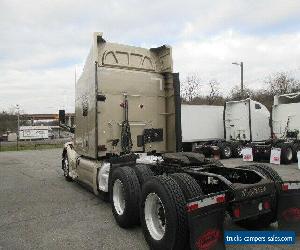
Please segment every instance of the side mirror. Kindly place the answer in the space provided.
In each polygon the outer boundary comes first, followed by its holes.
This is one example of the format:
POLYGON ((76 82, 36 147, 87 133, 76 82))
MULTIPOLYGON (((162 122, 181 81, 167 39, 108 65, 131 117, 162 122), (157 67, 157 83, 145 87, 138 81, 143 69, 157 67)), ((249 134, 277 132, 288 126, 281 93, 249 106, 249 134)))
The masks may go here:
POLYGON ((59 110, 59 124, 65 124, 66 119, 65 118, 65 110, 59 110))

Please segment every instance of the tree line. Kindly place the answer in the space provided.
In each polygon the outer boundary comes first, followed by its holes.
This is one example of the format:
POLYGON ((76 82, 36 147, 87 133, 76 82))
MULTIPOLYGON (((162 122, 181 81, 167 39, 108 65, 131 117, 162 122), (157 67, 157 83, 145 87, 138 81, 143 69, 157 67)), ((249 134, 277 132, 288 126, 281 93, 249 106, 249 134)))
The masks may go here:
POLYGON ((0 114, 0 137, 6 132, 8 131, 15 132, 17 131, 17 115, 12 112, 10 112, 2 111, 0 114))
MULTIPOLYGON (((229 94, 225 95, 220 91, 220 83, 216 80, 211 80, 207 82, 203 82, 200 78, 195 75, 188 75, 181 85, 181 97, 182 103, 188 104, 207 105, 224 105, 225 101, 236 100, 240 100, 250 98, 264 104, 270 111, 272 107, 274 95, 285 94, 289 93, 300 92, 300 81, 291 76, 286 72, 280 72, 268 77, 264 82, 265 87, 257 90, 252 90, 246 87, 242 93, 240 87, 236 86, 232 88, 229 94), (204 85, 209 89, 208 94, 204 95, 200 93, 204 85)), ((6 131, 17 132, 17 114, 13 111, 2 111, 0 114, 0 138, 6 131)), ((20 116, 20 125, 30 125, 30 122, 20 116)), ((46 125, 58 125, 55 121, 46 124, 42 122, 46 125)))
POLYGON ((223 105, 227 101, 236 100, 240 100, 250 98, 259 102, 263 104, 271 111, 274 96, 277 95, 300 92, 300 81, 291 76, 288 72, 280 72, 266 78, 264 82, 264 87, 256 90, 245 88, 243 92, 241 92, 240 86, 235 86, 230 90, 229 94, 225 95, 220 91, 220 82, 214 79, 207 82, 203 82, 200 78, 195 75, 188 75, 183 82, 181 86, 181 97, 182 103, 186 104, 207 105, 223 105), (209 89, 208 94, 205 95, 201 94, 201 90, 204 86, 209 89))

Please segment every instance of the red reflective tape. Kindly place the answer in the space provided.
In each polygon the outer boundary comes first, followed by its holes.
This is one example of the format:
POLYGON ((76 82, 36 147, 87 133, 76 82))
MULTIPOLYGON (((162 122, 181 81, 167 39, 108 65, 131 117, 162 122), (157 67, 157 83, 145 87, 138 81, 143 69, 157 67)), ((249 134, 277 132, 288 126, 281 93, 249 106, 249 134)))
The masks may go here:
POLYGON ((198 204, 196 203, 191 203, 193 204, 188 204, 187 207, 187 211, 190 212, 191 212, 199 208, 198 204))
POLYGON ((300 189, 300 183, 298 182, 291 182, 287 183, 283 183, 282 186, 282 190, 284 191, 291 190, 295 190, 300 189))
POLYGON ((226 199, 225 196, 226 195, 215 195, 217 196, 208 197, 201 200, 189 203, 186 207, 188 212, 190 212, 196 210, 196 209, 205 207, 219 203, 224 203, 226 199))
POLYGON ((282 184, 282 189, 283 191, 287 191, 289 188, 288 184, 282 184))
POLYGON ((217 203, 221 203, 225 202, 225 196, 218 196, 216 199, 217 203))

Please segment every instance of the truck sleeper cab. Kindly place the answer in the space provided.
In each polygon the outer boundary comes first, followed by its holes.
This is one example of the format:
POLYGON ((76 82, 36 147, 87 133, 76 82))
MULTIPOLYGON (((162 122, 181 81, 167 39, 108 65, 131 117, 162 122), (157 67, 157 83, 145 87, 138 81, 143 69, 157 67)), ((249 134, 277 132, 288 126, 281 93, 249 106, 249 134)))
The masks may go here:
POLYGON ((202 154, 181 152, 180 98, 178 74, 172 72, 171 47, 164 46, 150 50, 106 42, 100 33, 96 33, 92 50, 89 55, 82 75, 76 85, 76 125, 74 141, 65 144, 62 155, 62 167, 66 181, 76 181, 82 183, 102 199, 111 201, 113 215, 118 225, 124 228, 131 227, 141 223, 145 238, 151 249, 218 249, 224 249, 223 236, 223 222, 226 210, 236 222, 257 225, 267 225, 278 218, 285 222, 286 216, 280 217, 283 212, 288 213, 289 220, 287 224, 293 228, 299 221, 297 215, 299 208, 299 183, 285 183, 271 170, 264 166, 225 168, 220 162, 205 158, 202 154), (288 203, 280 207, 283 191, 287 194, 284 198, 288 203), (286 187, 293 187, 292 195, 286 187), (267 219, 261 219, 267 215, 267 219))
POLYGON ((281 163, 285 164, 289 164, 294 161, 297 162, 297 152, 300 151, 300 137, 299 133, 300 129, 300 93, 295 93, 291 94, 288 94, 276 96, 274 98, 274 103, 272 109, 272 114, 270 122, 271 126, 271 131, 270 138, 264 141, 256 143, 252 143, 248 146, 251 146, 253 151, 254 160, 269 160, 272 148, 281 148, 281 163))

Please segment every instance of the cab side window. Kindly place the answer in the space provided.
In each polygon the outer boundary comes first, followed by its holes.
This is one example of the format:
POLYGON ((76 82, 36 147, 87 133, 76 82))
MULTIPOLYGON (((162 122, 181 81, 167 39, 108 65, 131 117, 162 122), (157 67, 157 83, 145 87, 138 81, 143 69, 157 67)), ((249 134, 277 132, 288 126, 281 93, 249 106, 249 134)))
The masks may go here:
POLYGON ((261 109, 261 105, 260 105, 256 103, 255 105, 255 109, 261 109))

